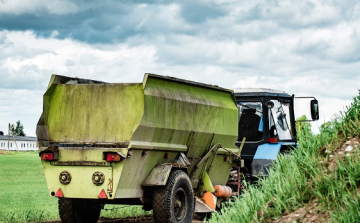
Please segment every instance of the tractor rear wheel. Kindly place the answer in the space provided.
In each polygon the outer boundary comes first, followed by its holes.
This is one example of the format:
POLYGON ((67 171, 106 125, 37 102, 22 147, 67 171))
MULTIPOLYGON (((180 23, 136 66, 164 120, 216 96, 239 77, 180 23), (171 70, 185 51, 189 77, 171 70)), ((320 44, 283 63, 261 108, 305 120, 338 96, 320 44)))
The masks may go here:
POLYGON ((192 186, 190 180, 188 176, 185 172, 180 170, 176 170, 170 174, 168 181, 165 187, 159 188, 154 191, 153 204, 153 210, 154 222, 161 223, 184 223, 191 222, 193 214, 194 208, 194 195, 192 186))
POLYGON ((90 200, 79 199, 63 198, 59 198, 58 203, 59 212, 60 218, 62 222, 71 223, 95 223, 97 222, 100 215, 101 209, 101 204, 90 200))

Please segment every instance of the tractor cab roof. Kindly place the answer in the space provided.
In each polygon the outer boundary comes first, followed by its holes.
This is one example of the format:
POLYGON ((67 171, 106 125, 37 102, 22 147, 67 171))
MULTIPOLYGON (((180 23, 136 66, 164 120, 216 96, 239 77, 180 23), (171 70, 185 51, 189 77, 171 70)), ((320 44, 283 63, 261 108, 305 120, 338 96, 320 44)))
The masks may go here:
POLYGON ((236 89, 231 89, 234 91, 235 97, 249 96, 253 97, 260 96, 281 97, 293 97, 287 93, 283 91, 271 89, 261 88, 234 88, 236 89))

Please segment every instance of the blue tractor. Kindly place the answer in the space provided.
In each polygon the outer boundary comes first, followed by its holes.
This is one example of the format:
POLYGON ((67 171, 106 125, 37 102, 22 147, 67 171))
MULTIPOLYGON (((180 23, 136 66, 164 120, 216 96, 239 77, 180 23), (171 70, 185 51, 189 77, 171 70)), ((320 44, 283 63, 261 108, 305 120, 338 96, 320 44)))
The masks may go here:
MULTIPOLYGON (((242 146, 241 156, 245 164, 241 172, 247 175, 248 178, 252 179, 268 175, 269 168, 281 153, 285 153, 297 147, 297 138, 295 125, 294 104, 295 96, 286 93, 282 91, 258 88, 248 88, 246 89, 234 89, 234 92, 239 112, 238 133, 237 146, 242 146)), ((312 119, 307 121, 314 121, 319 119, 319 108, 318 101, 313 97, 298 97, 310 99, 310 108, 312 119)))

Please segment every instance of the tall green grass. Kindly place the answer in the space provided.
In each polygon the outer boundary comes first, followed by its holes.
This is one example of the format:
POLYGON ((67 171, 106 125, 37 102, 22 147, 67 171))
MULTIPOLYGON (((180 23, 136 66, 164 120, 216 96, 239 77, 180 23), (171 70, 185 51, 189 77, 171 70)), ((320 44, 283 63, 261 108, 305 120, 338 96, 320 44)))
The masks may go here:
POLYGON ((297 149, 291 152, 290 156, 280 156, 270 173, 268 178, 261 179, 256 186, 250 185, 239 198, 232 202, 222 209, 221 213, 214 213, 210 222, 268 222, 269 220, 278 218, 284 214, 290 213, 307 204, 316 201, 320 212, 329 212, 332 222, 360 222, 360 201, 359 197, 360 173, 360 158, 358 155, 359 148, 355 148, 357 152, 353 156, 347 157, 336 162, 334 170, 330 171, 328 165, 330 160, 329 153, 333 152, 343 144, 347 137, 355 137, 360 135, 360 96, 356 96, 350 107, 346 107, 345 111, 340 113, 333 121, 323 124, 320 129, 320 134, 316 135, 311 134, 309 123, 298 123, 297 128, 299 145, 297 149))
POLYGON ((143 210, 141 205, 105 205, 104 209, 101 212, 101 217, 108 218, 121 218, 130 217, 147 215, 152 214, 152 211, 145 211, 143 210))

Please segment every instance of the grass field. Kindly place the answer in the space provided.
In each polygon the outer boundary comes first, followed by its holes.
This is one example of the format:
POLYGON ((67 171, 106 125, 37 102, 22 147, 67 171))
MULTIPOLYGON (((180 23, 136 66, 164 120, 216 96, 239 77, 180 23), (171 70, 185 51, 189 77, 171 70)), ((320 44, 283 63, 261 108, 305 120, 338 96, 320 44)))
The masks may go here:
POLYGON ((57 200, 52 198, 49 196, 40 160, 36 152, 12 152, 10 153, 0 154, 0 222, 21 222, 42 221, 54 219, 58 219, 57 208, 57 200))
MULTIPOLYGON (((40 222, 59 219, 57 203, 57 199, 49 196, 47 187, 40 159, 37 152, 6 152, 0 154, 0 222, 40 222)), ((148 214, 148 212, 143 212, 140 206, 134 206, 106 205, 101 214, 102 217, 115 218, 148 214)))

